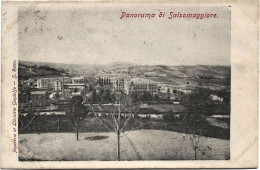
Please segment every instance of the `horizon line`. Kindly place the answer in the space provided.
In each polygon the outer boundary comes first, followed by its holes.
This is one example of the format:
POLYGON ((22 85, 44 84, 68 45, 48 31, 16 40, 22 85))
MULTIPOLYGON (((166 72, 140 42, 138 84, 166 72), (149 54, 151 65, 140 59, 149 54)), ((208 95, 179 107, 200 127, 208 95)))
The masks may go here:
POLYGON ((174 65, 158 64, 139 64, 123 61, 114 61, 103 64, 86 64, 88 63, 81 64, 71 63, 67 63, 51 62, 38 61, 34 61, 24 60, 18 59, 18 63, 19 65, 19 61, 25 62, 40 63, 44 63, 57 64, 74 65, 83 65, 81 66, 88 65, 97 66, 110 64, 112 63, 116 63, 118 62, 131 64, 137 66, 160 66, 158 65, 174 67, 175 66, 227 66, 231 67, 231 65, 229 64, 225 65, 221 65, 217 64, 218 65, 211 64, 213 65, 209 64, 186 64, 174 65))

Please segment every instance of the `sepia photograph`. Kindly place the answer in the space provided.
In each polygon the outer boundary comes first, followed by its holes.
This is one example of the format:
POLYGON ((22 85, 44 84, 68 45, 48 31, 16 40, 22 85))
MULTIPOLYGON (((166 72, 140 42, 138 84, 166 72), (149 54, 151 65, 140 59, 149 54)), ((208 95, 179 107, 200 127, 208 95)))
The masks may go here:
POLYGON ((85 5, 62 9, 57 6, 40 7, 31 9, 22 6, 18 8, 18 120, 18 161, 142 161, 165 160, 169 161, 186 160, 230 160, 230 130, 231 110, 231 6, 158 6, 148 5, 89 6, 85 5))

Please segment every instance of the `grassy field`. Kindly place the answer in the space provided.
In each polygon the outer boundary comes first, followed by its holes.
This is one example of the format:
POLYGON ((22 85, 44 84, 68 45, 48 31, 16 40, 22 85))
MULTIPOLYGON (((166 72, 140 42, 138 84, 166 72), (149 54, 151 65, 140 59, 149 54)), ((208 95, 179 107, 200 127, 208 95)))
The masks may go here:
MULTIPOLYGON (((24 161, 28 160, 35 161, 45 161, 43 160, 57 161, 61 160, 66 161, 83 161, 96 160, 111 161, 116 160, 116 147, 117 149, 116 136, 114 133, 105 132, 101 133, 90 132, 86 133, 80 133, 80 140, 76 142, 76 137, 75 133, 54 133, 32 134, 19 134, 19 160, 24 161)), ((190 145, 189 139, 182 133, 158 130, 140 130, 136 131, 133 131, 121 139, 121 159, 124 160, 194 160, 194 153, 190 145)), ((199 144, 200 148, 197 154, 197 158, 201 160, 224 160, 230 158, 230 144, 229 140, 202 137, 199 144)))
MULTIPOLYGON (((50 116, 38 117, 30 126, 21 133, 44 133, 63 132, 67 132, 74 133, 75 129, 73 125, 67 116, 60 116, 60 125, 58 129, 58 116, 52 115, 50 116)), ((136 121, 141 121, 144 125, 138 129, 147 129, 162 130, 178 132, 185 133, 184 123, 178 119, 170 120, 166 120, 142 119, 136 119, 136 121)), ((208 137, 212 137, 222 139, 230 139, 230 132, 229 128, 225 128, 214 125, 217 124, 224 124, 228 127, 229 121, 225 123, 224 119, 220 119, 219 122, 214 121, 213 126, 210 123, 205 124, 207 130, 203 136, 208 137)), ((80 123, 80 127, 79 132, 83 133, 84 132, 108 132, 108 131, 99 120, 95 117, 87 117, 80 123)))

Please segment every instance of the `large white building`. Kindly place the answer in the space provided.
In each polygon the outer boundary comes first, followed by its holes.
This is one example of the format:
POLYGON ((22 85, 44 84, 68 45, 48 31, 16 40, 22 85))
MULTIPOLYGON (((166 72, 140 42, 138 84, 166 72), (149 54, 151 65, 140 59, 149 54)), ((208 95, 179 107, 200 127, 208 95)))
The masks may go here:
POLYGON ((124 91, 125 89, 125 84, 127 77, 128 76, 117 74, 102 74, 99 79, 99 84, 104 86, 109 86, 113 89, 111 90, 118 91, 124 91))
POLYGON ((54 96, 58 96, 63 98, 67 98, 68 97, 73 93, 79 93, 84 89, 85 89, 86 84, 85 83, 85 77, 83 76, 79 77, 72 77, 74 78, 66 77, 48 78, 41 78, 37 80, 37 87, 41 89, 44 89, 53 91, 54 96))
POLYGON ((144 92, 148 92, 153 95, 156 94, 158 94, 158 83, 154 81, 148 79, 142 78, 137 77, 131 78, 126 75, 114 74, 102 74, 99 79, 100 86, 101 85, 106 85, 108 82, 112 89, 112 90, 117 91, 122 91, 127 93, 128 95, 130 91, 131 91, 143 93, 144 92))
POLYGON ((37 88, 44 89, 54 89, 55 87, 54 83, 56 80, 56 78, 39 78, 41 79, 37 79, 37 88))
POLYGON ((138 92, 142 93, 144 92, 148 92, 153 95, 158 94, 158 83, 154 81, 148 79, 136 77, 131 79, 130 79, 126 85, 125 84, 125 89, 126 93, 128 93, 132 91, 134 92, 138 92))
POLYGON ((83 76, 79 76, 81 77, 75 77, 71 78, 72 82, 70 83, 75 84, 85 84, 85 77, 83 76))
POLYGON ((60 91, 63 84, 67 84, 71 83, 71 78, 69 77, 57 77, 55 78, 41 78, 37 79, 37 88, 43 89, 54 90, 55 90, 55 91, 59 89, 60 91))
POLYGON ((58 91, 63 92, 64 88, 64 85, 69 84, 71 84, 72 80, 72 78, 68 77, 60 77, 56 79, 54 83, 55 91, 58 91))

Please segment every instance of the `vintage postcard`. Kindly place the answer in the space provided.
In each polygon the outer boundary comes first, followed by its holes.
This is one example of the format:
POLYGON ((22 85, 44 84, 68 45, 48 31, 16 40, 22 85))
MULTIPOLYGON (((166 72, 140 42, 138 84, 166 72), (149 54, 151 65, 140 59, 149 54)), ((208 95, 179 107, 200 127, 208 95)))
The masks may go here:
POLYGON ((2 57, 1 144, 1 168, 40 168, 160 168, 256 168, 258 164, 258 15, 258 1, 237 0, 217 1, 182 1, 177 0, 165 2, 145 1, 30 1, 22 2, 2 1, 2 57))

